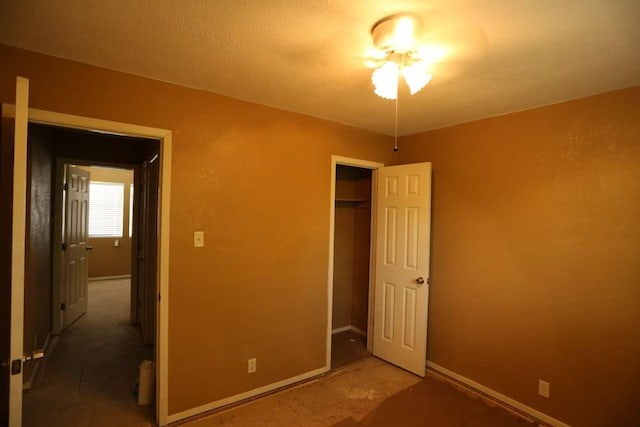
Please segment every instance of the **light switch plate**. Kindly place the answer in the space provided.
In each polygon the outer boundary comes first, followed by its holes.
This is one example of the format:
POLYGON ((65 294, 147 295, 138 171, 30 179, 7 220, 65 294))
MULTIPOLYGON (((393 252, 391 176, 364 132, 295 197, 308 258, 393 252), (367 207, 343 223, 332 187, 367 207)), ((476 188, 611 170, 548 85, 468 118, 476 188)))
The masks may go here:
POLYGON ((257 360, 256 358, 252 358, 248 360, 248 373, 255 373, 257 369, 257 360))
POLYGON ((548 398, 550 397, 550 383, 542 380, 539 380, 538 389, 538 394, 543 397, 548 398))
POLYGON ((202 231, 198 231, 194 232, 194 247, 204 247, 204 232, 202 231))

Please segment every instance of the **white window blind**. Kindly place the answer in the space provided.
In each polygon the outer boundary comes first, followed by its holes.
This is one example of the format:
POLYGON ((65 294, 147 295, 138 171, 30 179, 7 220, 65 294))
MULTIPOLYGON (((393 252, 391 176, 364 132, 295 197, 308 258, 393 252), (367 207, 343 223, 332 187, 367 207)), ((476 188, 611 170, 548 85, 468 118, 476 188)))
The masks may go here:
POLYGON ((123 237, 123 212, 124 190, 124 184, 107 182, 90 181, 89 208, 89 237, 123 237))
POLYGON ((134 191, 134 184, 130 184, 130 190, 129 211, 129 235, 130 239, 132 237, 133 219, 133 211, 134 191))

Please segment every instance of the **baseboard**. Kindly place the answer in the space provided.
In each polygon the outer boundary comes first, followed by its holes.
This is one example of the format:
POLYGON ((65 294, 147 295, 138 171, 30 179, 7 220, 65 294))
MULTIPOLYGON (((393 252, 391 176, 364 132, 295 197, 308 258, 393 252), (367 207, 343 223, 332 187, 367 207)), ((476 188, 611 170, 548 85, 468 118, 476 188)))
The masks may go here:
POLYGON ((353 332, 362 336, 367 336, 366 332, 360 329, 359 329, 352 325, 348 325, 338 328, 332 329, 332 335, 335 334, 347 331, 353 331, 353 332))
MULTIPOLYGON (((34 366, 29 377, 28 381, 23 382, 23 391, 28 390, 32 387, 41 366, 44 362, 44 358, 34 360, 34 366)), ((45 356, 49 353, 50 347, 51 333, 48 333, 44 343, 43 348, 45 356)))
POLYGON ((324 367, 309 372, 258 388, 226 398, 174 414, 168 416, 167 422, 172 423, 189 418, 245 400, 283 388, 294 384, 323 374, 329 371, 330 367, 324 367))
POLYGON ((106 276, 92 277, 88 278, 89 283, 90 282, 94 281, 111 280, 126 279, 130 279, 132 275, 128 274, 130 275, 124 275, 106 276))
POLYGON ((511 398, 485 386, 472 380, 427 360, 427 368, 442 376, 462 385, 469 390, 478 394, 488 396, 492 398, 500 404, 506 405, 507 409, 512 408, 531 417, 537 421, 556 427, 570 427, 569 425, 526 405, 511 398))

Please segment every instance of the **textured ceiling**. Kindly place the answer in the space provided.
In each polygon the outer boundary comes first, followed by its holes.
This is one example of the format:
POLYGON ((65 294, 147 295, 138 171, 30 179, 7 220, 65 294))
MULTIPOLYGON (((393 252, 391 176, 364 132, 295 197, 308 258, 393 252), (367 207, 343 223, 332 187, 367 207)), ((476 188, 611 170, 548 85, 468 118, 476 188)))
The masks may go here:
POLYGON ((363 54, 371 47, 370 28, 377 20, 391 13, 413 12, 424 20, 426 40, 449 47, 451 55, 435 68, 433 81, 417 95, 400 94, 398 132, 402 135, 549 104, 640 84, 640 0, 445 0, 423 1, 320 0, 108 0, 0 0, 0 43, 187 86, 393 135, 395 102, 375 97, 370 80, 371 70, 364 67, 363 54))

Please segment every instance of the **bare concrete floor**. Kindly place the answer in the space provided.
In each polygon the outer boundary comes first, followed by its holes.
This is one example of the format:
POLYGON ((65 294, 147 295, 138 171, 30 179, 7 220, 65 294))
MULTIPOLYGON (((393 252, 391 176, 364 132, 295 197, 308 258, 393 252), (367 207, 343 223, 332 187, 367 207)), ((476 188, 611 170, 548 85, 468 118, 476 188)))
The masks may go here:
POLYGON ((129 324, 129 280, 111 280, 90 282, 88 312, 65 330, 46 359, 32 388, 23 393, 23 426, 28 427, 53 426, 146 426, 153 425, 154 407, 139 407, 132 393, 132 387, 138 375, 140 361, 153 358, 153 348, 142 344, 139 328, 129 324))
POLYGON ((387 398, 419 382, 421 378, 373 357, 366 357, 315 381, 235 407, 229 410, 202 417, 184 424, 189 427, 205 427, 214 426, 237 427, 261 426, 270 427, 327 427, 349 417, 359 420, 363 418, 387 398))

